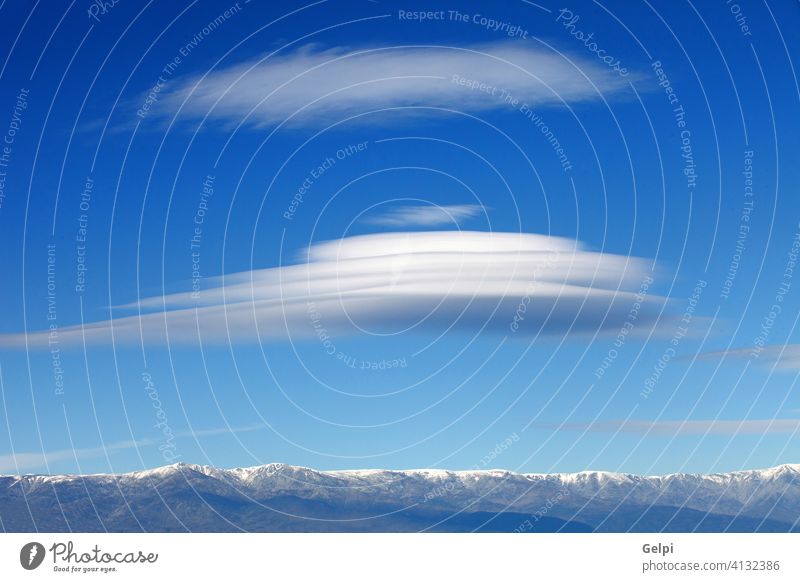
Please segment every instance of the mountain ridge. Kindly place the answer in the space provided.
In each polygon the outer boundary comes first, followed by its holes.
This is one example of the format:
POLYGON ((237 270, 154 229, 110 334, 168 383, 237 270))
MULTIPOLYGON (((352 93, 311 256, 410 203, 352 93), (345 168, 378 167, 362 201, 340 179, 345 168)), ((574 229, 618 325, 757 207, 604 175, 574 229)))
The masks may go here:
POLYGON ((800 522, 800 465, 789 464, 763 469, 707 474, 677 473, 659 476, 593 471, 573 473, 517 473, 499 469, 455 471, 439 469, 322 471, 278 463, 231 469, 181 463, 151 469, 117 474, 71 475, 29 475, 0 477, 0 523, 6 531, 518 531, 526 522, 532 531, 796 531, 800 522))
POLYGON ((244 467, 222 468, 194 463, 178 462, 157 467, 118 473, 92 473, 80 474, 72 473, 54 474, 36 473, 14 474, 0 474, 0 478, 42 477, 46 478, 69 477, 79 478, 83 477, 126 476, 147 473, 156 473, 168 470, 188 469, 197 470, 208 470, 218 472, 236 472, 249 471, 266 468, 283 469, 291 469, 331 475, 390 473, 405 474, 423 473, 428 474, 509 474, 530 477, 540 477, 590 475, 604 475, 622 477, 634 477, 642 479, 664 479, 670 477, 707 477, 760 474, 765 475, 787 470, 800 474, 800 463, 786 463, 761 469, 743 469, 732 471, 723 471, 711 473, 687 472, 642 475, 634 473, 602 470, 588 470, 569 472, 540 473, 536 472, 519 472, 506 469, 446 469, 426 468, 404 469, 382 469, 378 468, 362 469, 345 469, 325 470, 299 465, 276 462, 244 467))

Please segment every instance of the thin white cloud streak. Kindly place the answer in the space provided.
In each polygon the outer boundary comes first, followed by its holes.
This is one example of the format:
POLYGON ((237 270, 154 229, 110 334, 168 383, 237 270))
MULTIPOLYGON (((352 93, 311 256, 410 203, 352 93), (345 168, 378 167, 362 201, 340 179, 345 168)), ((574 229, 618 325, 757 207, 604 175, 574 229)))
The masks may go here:
MULTIPOLYGON (((324 328, 326 334, 359 334, 359 327, 375 333, 395 333, 411 328, 439 333, 448 329, 473 333, 483 330, 507 333, 515 315, 523 316, 517 327, 520 334, 615 331, 626 321, 642 280, 650 274, 649 263, 641 259, 586 251, 574 240, 544 235, 490 232, 444 231, 372 234, 315 244, 303 253, 306 263, 244 272, 205 281, 212 286, 194 297, 188 292, 148 298, 121 308, 140 308, 150 313, 117 317, 111 320, 59 329, 58 340, 61 347, 86 343, 139 343, 140 335, 146 343, 195 343, 201 337, 204 342, 248 342, 313 338, 324 328)), ((635 330, 648 331, 667 300, 652 295, 643 299, 635 330)), ((23 334, 0 335, 0 347, 25 347, 27 338, 23 334)), ((28 347, 47 347, 48 332, 35 332, 27 335, 28 347)))
POLYGON ((144 441, 125 441, 112 443, 104 447, 66 449, 38 452, 23 452, 0 455, 0 474, 7 474, 11 471, 20 471, 33 468, 44 467, 64 461, 71 461, 103 457, 107 453, 112 454, 116 451, 151 445, 155 443, 144 441))
POLYGON ((340 48, 323 49, 315 45, 308 45, 296 51, 229 65, 202 76, 181 77, 168 81, 151 113, 168 117, 179 111, 190 118, 209 117, 237 123, 249 115, 249 121, 259 125, 272 125, 288 120, 293 124, 306 124, 346 117, 376 109, 410 106, 442 107, 474 112, 512 106, 504 103, 502 91, 530 107, 562 102, 572 103, 599 98, 627 87, 627 81, 585 58, 565 57, 518 42, 503 42, 462 47, 382 47, 351 50, 340 48), (460 78, 483 83, 483 87, 473 88, 459 83, 460 78))
MULTIPOLYGON (((119 441, 110 443, 103 447, 86 447, 34 452, 22 452, 0 455, 0 475, 7 474, 10 470, 15 472, 33 468, 45 468, 52 464, 68 461, 72 462, 98 458, 113 454, 117 451, 144 448, 163 444, 165 439, 153 438, 119 441)), ((261 424, 240 427, 207 429, 195 431, 180 431, 174 434, 174 438, 181 438, 192 437, 197 438, 227 434, 236 434, 244 432, 249 432, 266 428, 261 424)))
POLYGON ((423 227, 446 226, 458 225, 485 212, 485 208, 477 204, 464 204, 462 205, 434 205, 400 206, 379 215, 368 217, 365 222, 373 225, 397 228, 419 226, 423 227))
POLYGON ((786 344, 780 345, 756 346, 744 349, 733 349, 721 351, 707 352, 700 355, 698 359, 711 360, 721 359, 727 357, 744 360, 750 360, 763 366, 773 366, 778 371, 800 371, 800 344, 786 344))
POLYGON ((748 419, 744 420, 701 420, 673 421, 621 420, 600 421, 592 423, 569 423, 561 425, 550 424, 541 426, 548 429, 556 429, 564 431, 581 431, 609 433, 627 433, 643 435, 647 434, 663 436, 686 435, 744 435, 789 434, 800 433, 800 419, 748 419))

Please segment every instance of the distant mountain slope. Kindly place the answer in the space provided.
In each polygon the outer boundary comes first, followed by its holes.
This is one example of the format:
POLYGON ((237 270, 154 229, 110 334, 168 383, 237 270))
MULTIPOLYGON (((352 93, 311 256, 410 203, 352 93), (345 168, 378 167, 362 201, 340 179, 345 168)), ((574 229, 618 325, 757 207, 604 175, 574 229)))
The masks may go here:
POLYGON ((598 472, 567 474, 519 474, 505 471, 377 470, 325 472, 279 464, 227 470, 195 465, 177 464, 151 470, 117 475, 0 477, 0 527, 6 531, 423 531, 606 531, 707 531, 800 531, 800 465, 785 465, 771 469, 708 475, 678 474, 654 477, 598 472))

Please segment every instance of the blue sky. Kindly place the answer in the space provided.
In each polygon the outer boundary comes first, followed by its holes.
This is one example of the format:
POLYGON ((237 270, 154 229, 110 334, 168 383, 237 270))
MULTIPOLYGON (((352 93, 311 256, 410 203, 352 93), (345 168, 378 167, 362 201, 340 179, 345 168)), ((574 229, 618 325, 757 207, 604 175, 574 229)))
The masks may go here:
POLYGON ((800 18, 796 2, 770 4, 576 3, 568 8, 550 3, 334 2, 146 4, 3 4, 0 130, 6 139, 0 212, 2 255, 0 472, 123 472, 178 460, 227 467, 279 462, 323 468, 484 468, 482 459, 513 435, 512 444, 491 459, 491 467, 533 472, 597 469, 650 473, 729 470, 797 461, 798 283, 793 276, 798 226, 798 84, 793 65, 800 56, 789 35, 800 18))

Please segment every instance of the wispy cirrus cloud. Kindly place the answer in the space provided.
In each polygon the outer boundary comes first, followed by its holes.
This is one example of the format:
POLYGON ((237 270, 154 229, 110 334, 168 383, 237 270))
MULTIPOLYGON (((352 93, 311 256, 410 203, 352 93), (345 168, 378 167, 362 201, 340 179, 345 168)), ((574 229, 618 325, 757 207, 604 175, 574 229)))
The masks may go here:
POLYGON ((800 433, 800 419, 746 419, 742 420, 661 420, 657 421, 645 420, 616 420, 600 421, 589 423, 572 423, 539 425, 544 428, 566 431, 579 431, 613 433, 649 434, 666 436, 683 435, 736 435, 789 434, 800 433))
POLYGON ((506 95, 532 106, 564 102, 571 103, 589 100, 624 89, 628 82, 583 57, 567 57, 516 41, 466 46, 391 46, 354 49, 330 48, 308 45, 292 52, 278 52, 256 59, 223 66, 202 75, 179 77, 166 83, 150 113, 169 117, 179 111, 188 118, 208 117, 236 123, 245 120, 257 125, 272 125, 283 122, 303 125, 339 119, 373 110, 414 106, 450 108, 462 111, 481 111, 510 106, 502 98, 506 95))
MULTIPOLYGON (((211 286, 197 295, 187 292, 147 298, 124 308, 150 312, 59 329, 59 345, 130 343, 256 342, 318 337, 321 328, 328 334, 398 333, 410 330, 421 332, 509 332, 510 323, 516 320, 515 334, 558 334, 615 331, 626 321, 643 278, 651 275, 649 262, 638 258, 588 251, 575 240, 538 234, 458 231, 386 233, 351 237, 315 244, 304 252, 305 263, 243 272, 208 280, 211 286)), ((667 299, 652 294, 640 301, 636 330, 646 331, 657 322, 667 299)), ((0 336, 0 347, 47 347, 48 331, 0 336)))
POLYGON ((399 228, 418 226, 422 227, 451 226, 458 225, 464 221, 479 216, 486 211, 485 207, 477 204, 463 204, 459 205, 409 205, 399 206, 383 213, 368 217, 363 221, 372 225, 399 228))

